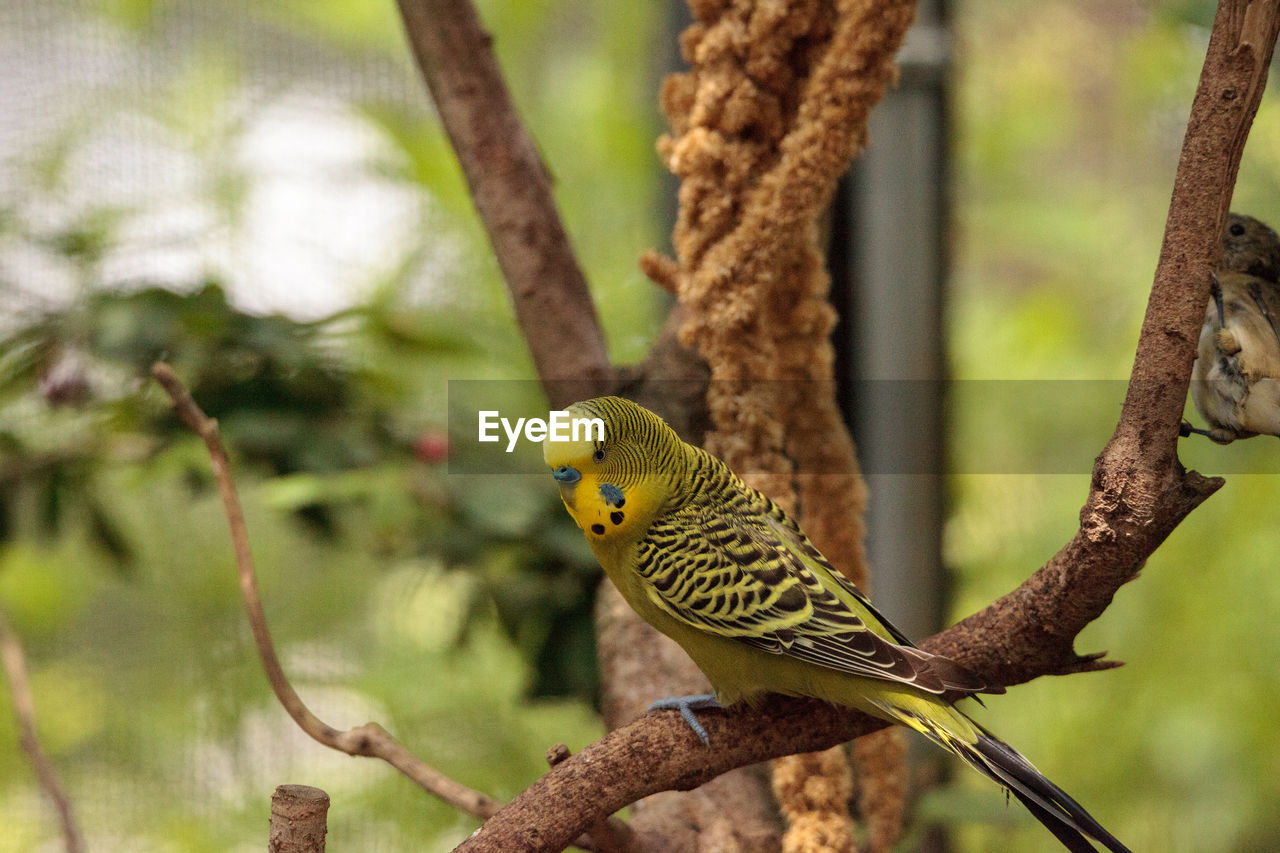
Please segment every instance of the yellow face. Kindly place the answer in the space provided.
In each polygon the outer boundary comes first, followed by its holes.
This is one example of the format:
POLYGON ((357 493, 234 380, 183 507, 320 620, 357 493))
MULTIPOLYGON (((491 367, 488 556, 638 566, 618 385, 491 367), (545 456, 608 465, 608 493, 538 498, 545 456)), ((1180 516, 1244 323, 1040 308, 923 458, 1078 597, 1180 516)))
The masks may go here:
POLYGON ((544 458, 559 486, 562 499, 567 509, 590 543, 617 542, 642 536, 651 522, 661 502, 657 483, 634 476, 639 472, 626 471, 622 455, 606 441, 548 441, 544 441, 544 458))

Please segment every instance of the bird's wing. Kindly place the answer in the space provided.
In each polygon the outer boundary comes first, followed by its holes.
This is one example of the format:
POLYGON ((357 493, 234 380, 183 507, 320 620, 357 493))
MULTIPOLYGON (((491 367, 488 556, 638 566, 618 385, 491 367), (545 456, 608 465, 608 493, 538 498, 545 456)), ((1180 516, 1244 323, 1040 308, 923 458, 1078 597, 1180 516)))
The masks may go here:
POLYGON ((976 692, 988 689, 981 679, 954 662, 917 649, 871 606, 858 590, 825 560, 794 525, 782 514, 677 514, 657 521, 639 547, 637 570, 647 581, 647 591, 652 601, 668 614, 697 629, 736 640, 771 653, 780 654, 854 675, 903 683, 933 693, 976 692), (873 628, 879 628, 897 643, 878 634, 873 628))
POLYGON ((1276 294, 1276 285, 1257 279, 1248 281, 1247 290, 1249 297, 1265 325, 1265 330, 1259 329, 1258 339, 1249 354, 1249 371, 1251 378, 1257 376, 1275 378, 1280 376, 1280 326, 1275 308, 1279 308, 1280 294, 1276 294))
POLYGON ((1218 351, 1208 353, 1219 370, 1227 375, 1237 371, 1246 383, 1252 383, 1264 377, 1280 378, 1280 295, 1276 285, 1245 274, 1225 272, 1217 275, 1225 308, 1222 331, 1211 340, 1218 351), (1233 346, 1226 349, 1221 335, 1227 335, 1233 346), (1224 356, 1226 360, 1219 364, 1218 355, 1224 356))

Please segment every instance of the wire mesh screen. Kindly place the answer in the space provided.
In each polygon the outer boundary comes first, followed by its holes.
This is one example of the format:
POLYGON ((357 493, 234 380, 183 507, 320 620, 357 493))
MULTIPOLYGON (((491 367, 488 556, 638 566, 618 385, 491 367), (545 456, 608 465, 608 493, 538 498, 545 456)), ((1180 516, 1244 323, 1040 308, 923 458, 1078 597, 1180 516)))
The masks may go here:
MULTIPOLYGON (((420 247, 430 203, 387 136, 432 117, 405 48, 392 4, 310 4, 6 0, 0 7, 0 455, 0 601, 26 645, 40 728, 93 850, 262 849, 268 799, 275 784, 298 781, 327 787, 348 815, 333 840, 366 850, 452 846, 469 828, 446 807, 418 800, 387 768, 341 756, 308 741, 271 698, 238 608, 223 519, 204 486, 199 457, 143 481, 130 466, 151 453, 127 427, 136 415, 103 399, 136 397, 143 387, 139 375, 107 377, 85 352, 119 351, 123 340, 159 336, 175 315, 163 294, 222 293, 227 302, 183 307, 187 335, 253 315, 280 313, 296 324, 334 315, 400 274, 420 247), (411 837, 378 804, 407 799, 421 824, 411 837), (139 293, 135 304, 95 302, 102 293, 139 293)), ((289 629, 290 620, 317 614, 290 591, 297 568, 315 579, 328 573, 313 530, 270 533, 277 521, 262 523, 254 545, 280 569, 267 579, 286 659, 306 696, 339 726, 377 718, 392 726, 398 713, 359 688, 361 623, 350 625, 343 641, 289 629)), ((0 849, 56 849, 61 845, 54 812, 40 794, 7 712, 0 714, 0 849)), ((323 622, 341 627, 365 612, 350 589, 323 622)), ((372 565, 352 567, 350 550, 330 577, 369 577, 372 565)), ((280 331, 285 347, 306 326, 251 326, 249 335, 280 331)), ((390 681, 404 685, 425 660, 418 651, 390 681)), ((265 499, 248 488, 249 513, 263 515, 265 499)), ((284 372, 296 376, 320 359, 305 355, 284 372)), ((259 432, 267 435, 281 423, 257 413, 259 432)), ((424 588, 421 566, 408 572, 412 589, 424 588)))
MULTIPOLYGON (((0 7, 0 196, 5 200, 0 263, 0 308, 5 316, 72 301, 88 287, 125 287, 145 281, 181 289, 211 275, 224 278, 236 302, 249 309, 315 316, 333 311, 399 260, 417 225, 418 196, 378 173, 388 154, 366 119, 372 104, 426 113, 426 98, 403 49, 383 36, 346 44, 288 11, 257 4, 38 2, 11 0, 0 7)), ((386 21, 367 25, 388 30, 386 21)))

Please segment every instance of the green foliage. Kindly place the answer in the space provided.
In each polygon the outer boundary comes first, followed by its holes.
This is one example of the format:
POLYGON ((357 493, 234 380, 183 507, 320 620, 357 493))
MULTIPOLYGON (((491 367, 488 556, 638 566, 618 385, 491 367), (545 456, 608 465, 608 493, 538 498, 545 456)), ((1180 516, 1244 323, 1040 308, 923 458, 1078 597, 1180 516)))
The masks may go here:
MULTIPOLYGON (((158 390, 145 381, 149 365, 163 356, 172 362, 206 412, 218 419, 237 459, 272 478, 264 487, 273 507, 294 512, 320 532, 366 541, 379 554, 425 553, 482 573, 505 627, 539 666, 538 693, 594 695, 594 670, 590 667, 589 596, 599 573, 580 539, 566 535, 556 496, 542 481, 498 475, 440 477, 427 467, 410 493, 395 470, 411 465, 417 438, 397 408, 411 388, 369 366, 353 371, 342 354, 341 342, 351 337, 418 361, 474 354, 475 346, 439 322, 371 308, 346 311, 340 318, 306 324, 281 316, 252 316, 232 308, 218 284, 208 283, 186 295, 152 287, 123 293, 98 290, 72 312, 53 314, 20 330, 6 349, 36 353, 8 375, 3 386, 14 399, 60 369, 71 346, 66 330, 83 324, 92 330, 78 351, 80 377, 63 379, 81 389, 76 405, 98 436, 93 445, 59 445, 42 458, 34 455, 16 432, 14 462, 0 486, 14 511, 28 499, 37 502, 40 528, 50 538, 60 534, 74 504, 87 519, 89 535, 123 567, 132 562, 133 546, 101 502, 102 445, 127 428, 136 446, 149 439, 152 453, 189 435, 158 390), (88 375, 129 377, 113 387, 93 388, 88 375), (360 525, 338 521, 355 507, 366 508, 360 525), (587 669, 567 658, 582 658, 587 669)), ((200 495, 210 485, 203 461, 186 456, 186 477, 200 495)), ((56 402, 66 395, 43 382, 46 397, 56 402)), ((18 526, 11 514, 3 519, 6 529, 18 526)))
MULTIPOLYGON (((243 623, 216 493, 211 490, 204 451, 142 377, 154 357, 170 358, 207 411, 218 417, 237 464, 274 632, 325 672, 321 689, 409 732, 432 732, 422 747, 440 765, 490 792, 512 794, 539 772, 538 749, 516 764, 510 758, 529 742, 554 742, 589 719, 578 705, 526 705, 529 695, 594 697, 596 686, 589 608, 599 572, 580 538, 567 531, 556 494, 541 479, 447 476, 441 456, 414 459, 427 432, 414 432, 403 410, 410 386, 366 363, 357 371, 346 361, 344 342, 358 339, 365 354, 383 348, 397 359, 440 360, 476 352, 472 344, 441 323, 389 314, 376 305, 316 324, 244 314, 229 305, 220 286, 210 282, 184 295, 153 287, 127 292, 98 291, 73 311, 50 314, 15 332, 5 351, 27 355, 11 359, 3 387, 13 415, 0 487, 5 535, 0 541, 0 601, 40 658, 47 652, 68 672, 56 680, 38 667, 39 682, 65 701, 43 722, 64 758, 79 749, 119 773, 173 786, 190 772, 203 772, 157 751, 190 738, 190 714, 207 718, 209 746, 269 791, 257 759, 235 755, 263 724, 283 735, 291 726, 265 694, 243 623), (50 391, 49 380, 74 345, 81 372, 74 402, 50 391), (134 703, 150 709, 146 718, 163 729, 152 746, 145 731, 116 712, 134 703), (505 721, 500 740, 485 727, 466 733, 496 713, 505 721), (104 563, 130 575, 123 587, 100 572, 104 563), (438 696, 424 696, 422 673, 434 670, 438 696), (76 674, 113 673, 109 690, 76 674), (74 715, 68 691, 85 696, 74 715), (92 330, 73 344, 68 329, 92 330), (492 707, 500 687, 504 711, 492 707)), ((353 790, 344 771, 329 790, 379 807, 394 796, 366 776, 353 790)), ((394 829, 411 837, 466 833, 448 809, 432 806, 430 823, 394 829)), ((208 826, 174 843, 221 850, 236 839, 208 826)), ((172 839, 172 830, 147 824, 146 832, 172 839)), ((140 804, 112 802, 112 810, 128 814, 140 804)), ((13 764, 8 777, 20 779, 25 767, 13 764)))

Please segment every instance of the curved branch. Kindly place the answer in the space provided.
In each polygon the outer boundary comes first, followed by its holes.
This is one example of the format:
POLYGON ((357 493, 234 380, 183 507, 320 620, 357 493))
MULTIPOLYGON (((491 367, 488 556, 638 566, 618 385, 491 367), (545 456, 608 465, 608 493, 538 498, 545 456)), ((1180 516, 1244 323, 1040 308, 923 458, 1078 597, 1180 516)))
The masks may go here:
MULTIPOLYGON (((1063 549, 1015 591, 920 646, 953 658, 995 684, 1012 685, 1041 675, 1101 669, 1117 664, 1073 652, 1074 637, 1100 613, 1181 520, 1223 483, 1185 470, 1177 459, 1176 442, 1201 320, 1209 294, 1210 274, 1245 140, 1260 99, 1279 24, 1274 1, 1222 0, 1217 13, 1178 168, 1161 255, 1138 345, 1126 400, 1113 437, 1097 459, 1079 530, 1063 549)), ((794 752, 820 750, 884 726, 885 722, 809 700, 771 696, 759 709, 737 708, 702 715, 713 746, 703 750, 677 714, 646 714, 557 766, 491 819, 458 850, 558 850, 598 818, 656 791, 690 788, 732 768, 794 752)))
POLYGON ((1162 245, 1123 408, 1113 436, 1095 462, 1089 496, 1081 510, 1079 531, 1046 565, 1019 588, 940 637, 939 651, 958 657, 971 638, 999 644, 1006 652, 1027 648, 1040 650, 1034 655, 1014 655, 990 674, 1000 683, 1012 684, 1043 673, 1062 673, 1106 667, 1099 655, 1076 657, 1071 644, 1079 630, 1103 612, 1120 586, 1135 576, 1146 560, 1180 522, 1225 482, 1183 469, 1177 455, 1177 440, 1215 262, 1245 142, 1263 93, 1280 22, 1275 0, 1226 0, 1219 4, 1182 147, 1162 245))
MULTIPOLYGON (((152 375, 168 393, 179 416, 205 442, 230 529, 243 601, 263 668, 275 695, 300 728, 317 742, 348 755, 375 757, 387 762, 426 791, 473 817, 487 819, 498 811, 501 803, 448 777, 416 757, 375 721, 344 731, 328 725, 307 708, 287 678, 274 647, 258 589, 245 520, 216 421, 203 412, 168 364, 158 362, 152 366, 152 375)), ((599 853, 628 853, 631 836, 625 824, 605 813, 592 822, 592 833, 576 833, 573 839, 578 846, 599 853)))
POLYGON ((34 768, 39 783, 56 808, 62 827, 66 850, 70 853, 79 853, 84 847, 71 802, 62 785, 52 762, 42 749, 36 731, 34 702, 27 671, 25 654, 18 636, 13 630, 4 614, 0 612, 0 662, 3 666, 10 689, 14 712, 19 729, 20 745, 34 768))
POLYGON ((614 378, 595 308, 551 194, 551 180, 534 143, 518 117, 491 46, 491 40, 469 0, 397 0, 412 50, 466 177, 478 213, 487 232, 511 296, 516 315, 546 393, 555 408, 604 393, 614 378))
POLYGON ((284 708, 304 732, 323 745, 347 754, 381 758, 427 791, 466 813, 484 819, 495 813, 499 806, 498 802, 451 779, 415 757, 379 725, 372 722, 344 731, 328 725, 307 708, 287 678, 274 647, 260 596, 244 517, 216 421, 203 412, 168 364, 156 363, 151 372, 169 395, 179 416, 205 442, 229 524, 243 600, 259 655, 272 689, 284 708))

